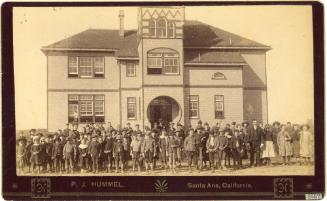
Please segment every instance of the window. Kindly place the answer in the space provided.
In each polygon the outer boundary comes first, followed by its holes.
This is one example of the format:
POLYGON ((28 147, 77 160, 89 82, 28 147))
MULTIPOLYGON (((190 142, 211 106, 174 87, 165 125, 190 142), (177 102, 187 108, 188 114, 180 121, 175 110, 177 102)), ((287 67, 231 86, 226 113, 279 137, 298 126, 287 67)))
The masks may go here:
POLYGON ((68 104, 68 122, 72 122, 76 121, 82 123, 92 123, 90 122, 97 123, 103 123, 104 121, 104 95, 69 95, 68 104))
POLYGON ((212 77, 213 80, 222 80, 226 79, 225 75, 219 72, 217 72, 213 74, 212 77))
POLYGON ((215 95, 215 118, 218 119, 224 118, 224 96, 222 95, 215 95))
POLYGON ((136 119, 136 98, 134 97, 128 97, 127 100, 127 118, 130 119, 136 119))
POLYGON ((178 74, 179 72, 179 54, 174 50, 169 49, 165 48, 157 48, 159 49, 155 49, 148 52, 148 74, 178 74))
POLYGON ((167 35, 166 30, 167 32, 166 26, 167 28, 167 24, 165 19, 163 18, 159 18, 157 21, 156 32, 156 36, 160 38, 165 38, 167 35))
POLYGON ((178 72, 178 54, 164 54, 164 73, 167 74, 177 74, 178 72))
POLYGON ((136 75, 136 67, 135 63, 131 62, 127 62, 126 65, 126 76, 129 77, 135 77, 136 75))
POLYGON ((189 117, 192 118, 199 118, 199 96, 197 95, 190 95, 190 106, 189 117))
POLYGON ((68 73, 70 77, 78 77, 78 57, 69 57, 68 60, 68 73))
POLYGON ((175 36, 175 24, 173 22, 169 22, 168 25, 168 32, 167 30, 168 34, 168 38, 174 38, 175 36))
POLYGON ((93 78, 102 77, 104 77, 104 57, 83 57, 71 56, 73 57, 68 57, 68 77, 93 78))
POLYGON ((151 37, 155 37, 156 35, 155 31, 156 29, 156 23, 154 19, 151 19, 149 22, 149 34, 151 37))
POLYGON ((104 57, 94 57, 94 76, 97 77, 103 77, 104 73, 104 57))

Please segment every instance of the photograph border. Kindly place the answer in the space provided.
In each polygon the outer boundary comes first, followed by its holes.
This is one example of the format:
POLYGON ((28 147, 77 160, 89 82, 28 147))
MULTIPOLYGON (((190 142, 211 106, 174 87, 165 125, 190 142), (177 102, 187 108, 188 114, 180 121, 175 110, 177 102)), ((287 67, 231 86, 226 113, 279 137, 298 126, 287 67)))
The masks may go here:
POLYGON ((2 95, 2 196, 6 199, 22 199, 41 198, 62 199, 220 199, 266 199, 281 198, 304 199, 307 193, 320 193, 324 196, 325 186, 325 179, 324 130, 324 52, 324 29, 323 6, 320 2, 286 2, 278 1, 274 2, 130 2, 126 3, 118 2, 15 2, 6 2, 2 6, 2 95), (125 6, 219 6, 294 5, 303 5, 312 6, 313 27, 314 89, 314 137, 315 145, 314 176, 239 176, 235 177, 227 176, 207 177, 187 176, 140 176, 78 177, 65 176, 57 177, 38 177, 16 176, 15 145, 15 106, 14 70, 13 45, 13 7, 76 7, 125 6), (235 183, 253 183, 256 188, 246 192, 239 190, 228 191, 228 189, 219 192, 215 189, 187 189, 187 183, 235 183), (279 197, 276 193, 275 182, 291 181, 292 187, 291 197, 279 197), (91 182, 101 182, 118 181, 124 188, 90 188, 91 182), (154 187, 157 181, 167 183, 165 192, 160 192, 154 187), (42 193, 35 189, 38 185, 45 187, 42 193), (311 187, 304 186, 311 183, 311 187), (86 184, 85 190, 81 187, 86 184))

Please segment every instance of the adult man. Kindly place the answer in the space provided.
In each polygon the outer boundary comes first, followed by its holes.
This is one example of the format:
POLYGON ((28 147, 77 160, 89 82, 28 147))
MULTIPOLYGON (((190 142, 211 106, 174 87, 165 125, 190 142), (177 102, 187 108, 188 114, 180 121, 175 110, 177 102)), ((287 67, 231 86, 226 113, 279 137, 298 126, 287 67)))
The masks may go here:
POLYGON ((161 134, 159 140, 160 159, 161 163, 161 168, 167 168, 168 166, 167 161, 168 153, 167 155, 168 138, 167 133, 165 129, 162 129, 161 134))
POLYGON ((249 130, 250 142, 251 146, 250 163, 251 166, 260 166, 260 156, 262 140, 263 131, 262 128, 259 127, 257 123, 257 120, 254 119, 252 122, 252 125, 249 130))
POLYGON ((185 138, 184 145, 184 149, 186 152, 188 160, 189 171, 192 172, 192 161, 194 165, 198 170, 197 160, 198 162, 197 155, 197 147, 199 143, 198 139, 197 139, 194 134, 194 130, 192 127, 189 131, 189 135, 185 138))
POLYGON ((153 170, 153 156, 156 155, 155 151, 155 142, 151 135, 151 131, 147 131, 146 135, 142 144, 141 152, 145 159, 146 164, 146 171, 148 171, 150 166, 152 172, 153 170))
POLYGON ((93 173, 98 173, 98 161, 100 153, 100 145, 98 141, 97 142, 97 137, 99 136, 95 135, 92 138, 92 140, 89 146, 89 152, 91 156, 92 162, 92 167, 93 173))

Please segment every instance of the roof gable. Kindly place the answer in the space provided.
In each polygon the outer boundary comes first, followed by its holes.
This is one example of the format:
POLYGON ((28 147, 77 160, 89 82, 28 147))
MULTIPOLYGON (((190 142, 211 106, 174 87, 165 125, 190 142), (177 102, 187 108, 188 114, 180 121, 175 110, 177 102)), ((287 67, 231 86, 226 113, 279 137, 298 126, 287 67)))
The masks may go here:
POLYGON ((262 44, 245 38, 240 36, 215 27, 209 25, 201 22, 197 21, 186 20, 183 28, 184 32, 184 47, 263 47, 270 48, 267 46, 262 44))
MULTIPOLYGON (((98 51, 116 51, 116 56, 121 57, 138 57, 137 42, 137 30, 126 30, 124 37, 121 37, 118 30, 102 29, 89 29, 72 36, 49 45, 42 48, 42 50, 63 50, 68 49, 77 50, 82 49, 98 51)), ((184 39, 183 37, 184 48, 227 48, 258 48, 269 49, 269 47, 260 43, 253 41, 237 35, 209 25, 201 22, 186 20, 183 28, 184 32, 184 39)))

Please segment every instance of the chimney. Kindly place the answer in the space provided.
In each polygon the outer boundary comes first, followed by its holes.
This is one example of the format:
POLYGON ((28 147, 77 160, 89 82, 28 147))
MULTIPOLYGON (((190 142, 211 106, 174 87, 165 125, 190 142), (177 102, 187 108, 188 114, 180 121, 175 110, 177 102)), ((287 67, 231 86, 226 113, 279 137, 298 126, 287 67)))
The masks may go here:
POLYGON ((122 37, 124 37, 124 11, 122 10, 119 11, 120 26, 119 31, 119 35, 122 37))

